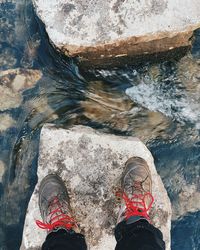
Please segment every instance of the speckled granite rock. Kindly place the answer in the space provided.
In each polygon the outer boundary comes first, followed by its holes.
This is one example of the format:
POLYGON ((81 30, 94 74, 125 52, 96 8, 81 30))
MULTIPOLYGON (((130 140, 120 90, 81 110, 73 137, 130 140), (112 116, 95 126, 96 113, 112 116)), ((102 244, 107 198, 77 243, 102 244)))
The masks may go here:
POLYGON ((72 0, 68 1, 64 0, 54 0, 50 1, 38 0, 33 0, 37 14, 44 23, 50 39, 57 48, 61 50, 67 55, 74 57, 79 55, 80 61, 85 66, 104 66, 123 63, 133 58, 139 60, 138 56, 169 51, 181 47, 186 47, 191 45, 191 38, 194 29, 200 28, 200 9, 199 0, 148 0, 108 0, 88 1, 72 0))
POLYGON ((151 212, 152 222, 162 230, 167 247, 166 249, 170 249, 171 208, 170 202, 162 182, 156 171, 151 154, 145 146, 139 139, 131 137, 122 137, 99 133, 92 129, 81 126, 77 126, 67 130, 55 127, 51 125, 46 125, 42 130, 41 134, 40 151, 38 171, 38 181, 28 207, 24 228, 21 250, 28 249, 39 249, 47 234, 35 225, 35 219, 40 219, 38 203, 38 190, 40 182, 47 174, 55 172, 63 178, 70 194, 71 205, 78 221, 80 223, 82 232, 86 235, 88 245, 94 250, 109 250, 114 249, 115 241, 113 234, 117 216, 117 206, 114 194, 115 188, 119 187, 119 180, 125 163, 130 156, 139 156, 144 158, 149 164, 153 180, 153 194, 155 198, 155 202, 151 212))

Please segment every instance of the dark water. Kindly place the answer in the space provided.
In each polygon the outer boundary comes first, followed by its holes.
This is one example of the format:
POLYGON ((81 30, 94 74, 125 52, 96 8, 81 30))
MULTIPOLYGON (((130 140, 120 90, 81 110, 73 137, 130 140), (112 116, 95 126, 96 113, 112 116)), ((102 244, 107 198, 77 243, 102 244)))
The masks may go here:
MULTIPOLYGON (((31 3, 25 0, 13 1, 0 1, 0 22, 1 26, 0 41, 0 66, 2 71, 18 68, 38 70, 42 73, 42 77, 32 88, 28 88, 20 92, 21 101, 20 105, 7 104, 8 108, 3 108, 5 103, 0 101, 0 160, 4 167, 0 168, 2 179, 0 183, 0 241, 1 249, 19 249, 20 245, 26 208, 32 192, 37 181, 37 164, 40 130, 43 124, 49 122, 65 127, 75 124, 87 125, 103 131, 109 133, 137 136, 147 143, 155 159, 157 169, 162 178, 172 203, 173 209, 172 236, 172 249, 179 250, 200 249, 200 233, 199 206, 200 183, 199 179, 200 169, 200 139, 199 134, 200 120, 200 30, 196 31, 192 49, 183 59, 162 62, 155 64, 147 63, 138 67, 125 66, 119 69, 84 72, 78 68, 76 62, 58 54, 49 41, 42 24, 35 15, 31 3), (5 115, 9 115, 15 122, 5 128, 5 115)), ((4 100, 5 91, 0 96, 4 100)), ((14 101, 7 97, 6 102, 14 101)))

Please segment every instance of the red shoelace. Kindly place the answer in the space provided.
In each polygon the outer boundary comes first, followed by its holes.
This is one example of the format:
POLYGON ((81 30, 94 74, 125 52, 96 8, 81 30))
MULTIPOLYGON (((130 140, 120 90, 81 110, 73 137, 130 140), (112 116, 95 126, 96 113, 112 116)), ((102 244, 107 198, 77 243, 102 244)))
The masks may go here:
POLYGON ((150 221, 150 217, 149 217, 148 213, 151 208, 154 201, 154 199, 151 193, 148 192, 143 195, 144 194, 133 194, 131 198, 128 197, 125 192, 122 192, 118 191, 117 193, 116 191, 116 196, 123 199, 125 202, 126 208, 125 212, 125 216, 126 220, 130 218, 132 216, 140 216, 145 218, 150 221), (146 207, 145 199, 150 199, 150 201, 148 207, 146 207))
POLYGON ((37 226, 42 229, 46 229, 46 230, 50 231, 56 228, 63 227, 61 228, 65 228, 68 230, 75 226, 76 228, 77 224, 76 221, 71 217, 62 212, 62 206, 58 198, 56 196, 51 203, 50 202, 49 208, 51 212, 50 212, 48 216, 50 218, 48 219, 49 223, 45 223, 41 221, 37 220, 36 221, 37 226), (51 210, 51 207, 55 207, 56 208, 51 210))

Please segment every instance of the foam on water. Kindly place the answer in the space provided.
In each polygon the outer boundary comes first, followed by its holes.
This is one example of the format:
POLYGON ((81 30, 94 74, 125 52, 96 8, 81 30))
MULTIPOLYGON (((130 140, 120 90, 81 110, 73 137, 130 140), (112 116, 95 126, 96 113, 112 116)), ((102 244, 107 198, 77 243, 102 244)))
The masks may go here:
POLYGON ((184 89, 181 84, 176 84, 165 86, 167 82, 147 81, 145 83, 144 78, 139 84, 132 87, 126 89, 126 94, 136 103, 150 110, 154 111, 158 111, 171 118, 183 123, 188 122, 194 124, 198 128, 200 128, 200 116, 199 111, 200 105, 192 94, 191 97, 184 89))

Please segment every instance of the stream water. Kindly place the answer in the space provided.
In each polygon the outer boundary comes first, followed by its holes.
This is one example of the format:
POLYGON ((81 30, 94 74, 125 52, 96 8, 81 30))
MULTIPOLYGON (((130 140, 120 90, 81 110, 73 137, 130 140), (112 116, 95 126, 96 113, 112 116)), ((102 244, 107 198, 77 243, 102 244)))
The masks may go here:
POLYGON ((0 0, 0 76, 0 184, 0 249, 16 250, 20 248, 24 220, 27 206, 32 192, 37 181, 37 163, 40 131, 43 124, 49 122, 66 128, 73 124, 80 124, 89 126, 108 133, 136 136, 142 139, 150 149, 155 159, 155 164, 167 190, 172 203, 173 210, 172 233, 172 250, 200 250, 200 244, 200 138, 199 134, 200 128, 200 30, 196 30, 191 51, 179 60, 173 60, 156 63, 148 62, 137 67, 125 66, 119 69, 107 70, 100 70, 84 72, 77 67, 76 62, 59 54, 50 43, 43 26, 36 16, 30 0, 0 0), (32 85, 28 84, 25 79, 32 80, 32 85), (18 86, 23 80, 24 86, 18 86))

